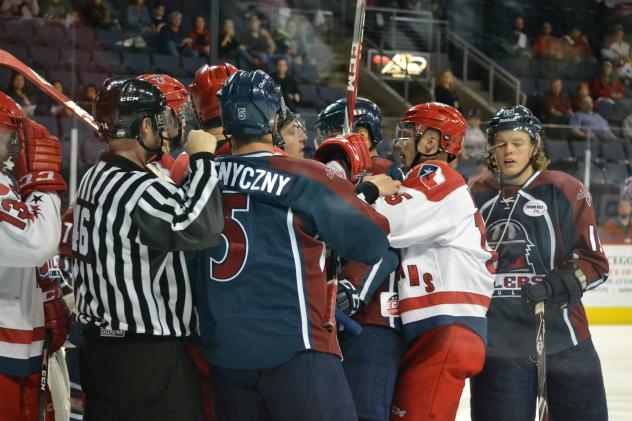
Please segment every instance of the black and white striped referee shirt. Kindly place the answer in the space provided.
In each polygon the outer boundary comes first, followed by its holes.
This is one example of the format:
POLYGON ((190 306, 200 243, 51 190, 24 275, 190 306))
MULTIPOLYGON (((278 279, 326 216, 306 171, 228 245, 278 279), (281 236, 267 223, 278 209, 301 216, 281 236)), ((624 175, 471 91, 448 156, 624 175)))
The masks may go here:
POLYGON ((87 171, 80 184, 74 211, 74 223, 72 240, 74 289, 79 322, 113 330, 123 330, 130 333, 180 337, 190 335, 193 327, 193 298, 183 251, 203 249, 217 244, 223 227, 223 209, 220 188, 211 153, 200 153, 190 156, 190 174, 180 188, 155 176, 124 157, 109 152, 102 155, 99 162, 87 171))

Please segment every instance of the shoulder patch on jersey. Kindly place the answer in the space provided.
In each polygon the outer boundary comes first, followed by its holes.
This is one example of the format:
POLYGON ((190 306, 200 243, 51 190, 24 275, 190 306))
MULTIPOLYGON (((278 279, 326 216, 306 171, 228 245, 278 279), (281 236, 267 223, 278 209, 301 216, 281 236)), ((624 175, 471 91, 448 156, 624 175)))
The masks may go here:
POLYGON ((437 165, 425 163, 421 165, 421 166, 418 172, 418 176, 422 184, 429 190, 434 188, 444 183, 445 183, 446 179, 441 168, 437 165))

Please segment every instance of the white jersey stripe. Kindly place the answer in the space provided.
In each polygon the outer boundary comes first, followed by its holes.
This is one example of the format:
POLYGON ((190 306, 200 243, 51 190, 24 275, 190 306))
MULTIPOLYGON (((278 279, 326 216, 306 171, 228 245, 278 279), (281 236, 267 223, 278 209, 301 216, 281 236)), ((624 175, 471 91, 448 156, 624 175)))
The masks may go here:
POLYGON ((287 214, 287 226, 291 244, 294 261, 296 284, 300 310, 302 335, 305 348, 310 350, 311 346, 309 339, 308 323, 306 309, 306 302, 304 294, 304 289, 302 273, 302 266, 300 258, 297 240, 293 222, 294 220, 293 212, 291 208, 289 208, 287 214))

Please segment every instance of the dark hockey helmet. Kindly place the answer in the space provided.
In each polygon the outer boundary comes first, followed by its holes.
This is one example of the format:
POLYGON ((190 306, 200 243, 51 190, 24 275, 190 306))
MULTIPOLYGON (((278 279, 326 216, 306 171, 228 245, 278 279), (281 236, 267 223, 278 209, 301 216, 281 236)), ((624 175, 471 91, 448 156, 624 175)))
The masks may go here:
MULTIPOLYGON (((394 142, 405 139, 413 138, 416 146, 426 130, 433 129, 438 131, 440 135, 439 149, 437 153, 442 151, 448 153, 448 161, 452 161, 457 157, 461 150, 464 139, 467 126, 466 122, 462 114, 455 108, 445 104, 434 102, 417 104, 406 111, 396 129, 394 138, 394 142)), ((417 162, 419 157, 414 160, 417 162)), ((420 156, 424 155, 418 152, 420 156)))
POLYGON ((307 130, 305 122, 300 114, 292 112, 283 100, 279 110, 276 130, 273 136, 273 141, 276 146, 283 149, 285 146, 285 141, 281 134, 281 130, 293 124, 297 127, 296 128, 305 134, 307 134, 307 130))
POLYGON ((540 147, 543 135, 543 129, 540 120, 527 108, 521 105, 518 105, 511 108, 501 108, 489 121, 487 125, 487 130, 488 144, 493 147, 494 137, 497 132, 509 130, 518 130, 526 132, 530 137, 533 144, 540 147))
POLYGON ((206 64, 196 71, 194 80, 189 86, 189 93, 198 117, 204 127, 208 128, 221 126, 220 107, 217 97, 217 93, 221 88, 229 76, 237 72, 237 68, 229 63, 224 63, 219 65, 210 66, 206 64))
POLYGON ((151 117, 155 130, 162 130, 165 126, 164 119, 170 115, 166 99, 159 89, 150 82, 134 78, 113 78, 105 81, 94 102, 93 115, 101 135, 107 138, 125 138, 138 139, 140 135, 140 122, 147 117, 151 117))
MULTIPOLYGON (((355 103, 353 129, 354 133, 359 127, 365 127, 371 135, 373 148, 382 141, 382 133, 381 129, 382 119, 382 113, 380 108, 371 100, 361 97, 357 97, 355 103)), ((346 98, 342 98, 327 107, 319 113, 316 125, 318 143, 328 138, 342 133, 344 124, 345 114, 347 110, 347 103, 346 98)))
POLYGON ((273 133, 276 116, 281 106, 282 98, 281 89, 268 74, 260 70, 248 72, 239 70, 231 76, 217 94, 220 104, 220 110, 225 136, 246 137, 262 136, 273 133))
MULTIPOLYGON (((16 154, 19 152, 20 143, 19 139, 22 126, 22 121, 24 117, 22 109, 13 99, 4 93, 0 91, 0 143, 6 147, 8 155, 7 158, 16 154)), ((0 167, 5 164, 0 163, 0 167)))

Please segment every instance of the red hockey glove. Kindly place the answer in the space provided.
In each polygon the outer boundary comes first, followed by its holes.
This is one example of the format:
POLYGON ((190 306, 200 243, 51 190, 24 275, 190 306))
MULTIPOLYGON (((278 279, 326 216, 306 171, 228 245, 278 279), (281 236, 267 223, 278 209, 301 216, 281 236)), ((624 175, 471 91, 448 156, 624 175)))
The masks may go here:
POLYGON ((364 139, 361 135, 355 133, 352 133, 328 139, 319 145, 314 155, 314 159, 324 164, 329 162, 338 160, 345 166, 350 175, 350 181, 355 184, 359 182, 363 176, 371 174, 370 169, 372 165, 370 154, 364 139))
POLYGON ((24 119, 21 137, 21 146, 19 155, 15 158, 14 173, 16 177, 21 195, 25 198, 32 190, 45 191, 62 191, 66 190, 66 184, 61 174, 61 150, 59 140, 50 134, 47 129, 30 119, 24 119))
POLYGON ((71 314, 64 299, 63 300, 60 280, 61 272, 52 259, 43 265, 36 271, 38 284, 41 289, 44 296, 44 304, 45 326, 46 330, 51 336, 51 341, 49 353, 53 353, 62 347, 70 330, 71 324, 71 314))

